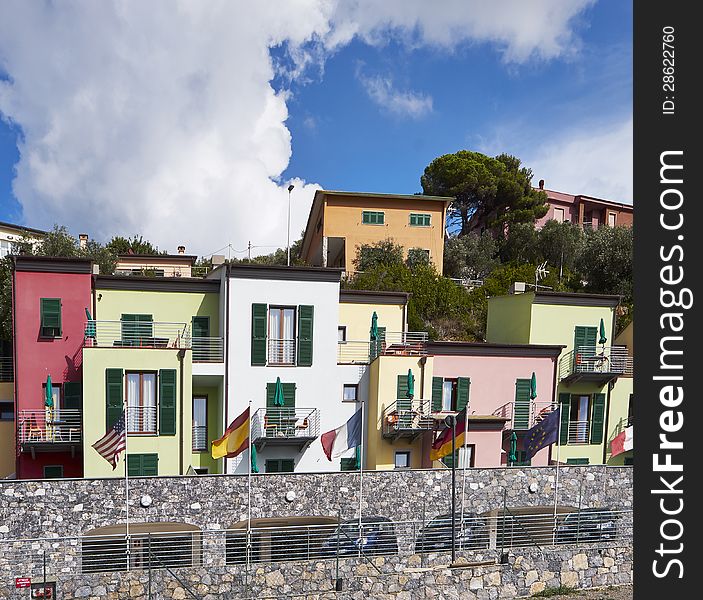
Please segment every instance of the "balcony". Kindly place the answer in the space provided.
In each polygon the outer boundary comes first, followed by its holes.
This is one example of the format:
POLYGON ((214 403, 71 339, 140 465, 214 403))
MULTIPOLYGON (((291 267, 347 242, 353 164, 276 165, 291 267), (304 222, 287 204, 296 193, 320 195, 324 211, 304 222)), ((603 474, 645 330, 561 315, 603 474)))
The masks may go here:
POLYGON ((92 320, 86 322, 84 332, 84 348, 100 347, 129 348, 143 349, 147 348, 170 349, 180 349, 191 348, 190 327, 185 323, 104 321, 96 321, 92 320))
POLYGON ((368 364, 370 360, 371 342, 367 341, 358 341, 351 340, 347 341, 339 341, 337 352, 337 364, 368 364))
POLYGON ((559 361, 559 380, 569 384, 581 381, 603 385, 621 376, 633 376, 633 357, 628 355, 627 347, 623 346, 602 347, 586 346, 579 346, 578 348, 564 355, 559 361))
POLYGON ((381 355, 412 356, 422 356, 427 354, 426 346, 428 339, 428 334, 425 332, 391 332, 385 331, 381 334, 380 339, 370 342, 370 359, 372 360, 381 355))
POLYGON ((269 365, 295 365, 296 359, 296 339, 273 339, 269 338, 267 342, 267 361, 269 365))
POLYGON ((298 451, 302 451, 310 445, 319 435, 319 410, 315 408, 275 407, 259 408, 254 414, 252 420, 252 441, 260 451, 267 445, 278 446, 296 446, 298 451))
POLYGON ((82 437, 82 418, 80 409, 59 409, 54 410, 40 409, 22 410, 18 412, 17 421, 17 441, 22 452, 31 452, 32 456, 37 452, 50 452, 68 450, 75 454, 76 449, 80 450, 82 437))
POLYGON ((384 438, 394 441, 402 438, 411 442, 426 431, 432 431, 436 422, 431 413, 431 399, 420 399, 416 400, 405 398, 397 400, 385 408, 383 415, 382 433, 384 438))
POLYGON ((526 431, 541 421, 547 415, 559 406, 549 401, 532 401, 528 404, 519 404, 516 408, 514 400, 501 406, 492 413, 495 416, 506 418, 505 430, 526 431))
POLYGON ((0 382, 11 382, 14 380, 13 357, 0 357, 0 382))
POLYGON ((193 425, 192 430, 192 451, 197 452, 204 451, 208 451, 207 444, 207 427, 203 425, 193 425))
POLYGON ((192 345, 192 362, 218 363, 223 362, 224 354, 224 337, 192 337, 191 341, 192 345))
POLYGON ((157 410, 156 406, 129 406, 127 409, 127 433, 133 434, 155 435, 157 432, 157 410))
POLYGON ((567 444, 590 444, 590 437, 591 423, 587 420, 580 421, 570 421, 568 427, 568 431, 567 444))

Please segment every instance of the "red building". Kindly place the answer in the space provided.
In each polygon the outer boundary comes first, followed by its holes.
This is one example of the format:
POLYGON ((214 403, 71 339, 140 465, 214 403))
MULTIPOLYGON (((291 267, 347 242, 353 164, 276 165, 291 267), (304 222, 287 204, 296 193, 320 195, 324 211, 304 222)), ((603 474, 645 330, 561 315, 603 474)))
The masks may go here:
POLYGON ((66 477, 81 477, 83 473, 82 448, 82 387, 81 356, 87 310, 91 311, 91 260, 18 256, 13 258, 13 323, 17 462, 16 475, 18 479, 66 477), (50 376, 52 389, 47 395, 47 384, 50 376))

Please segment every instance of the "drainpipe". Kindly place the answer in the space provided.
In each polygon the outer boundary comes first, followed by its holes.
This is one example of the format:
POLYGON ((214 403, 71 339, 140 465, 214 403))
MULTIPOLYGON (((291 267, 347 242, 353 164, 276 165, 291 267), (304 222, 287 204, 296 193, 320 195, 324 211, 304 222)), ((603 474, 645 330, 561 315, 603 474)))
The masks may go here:
POLYGON ((424 389, 425 371, 425 367, 427 360, 427 356, 422 356, 419 361, 420 371, 420 400, 424 400, 424 389))
MULTIPOLYGON (((561 404, 559 403, 558 386, 558 367, 561 356, 561 350, 559 355, 553 358, 554 369, 553 384, 552 404, 557 403, 557 407, 561 409, 561 404)), ((550 445, 549 448, 548 464, 552 463, 552 451, 553 445, 550 445)), ((557 440, 557 443, 560 443, 560 440, 557 440)), ((561 414, 560 417, 561 420, 561 414)), ((524 439, 523 442, 524 445, 524 439)))
MULTIPOLYGON (((230 318, 229 301, 230 286, 229 265, 224 269, 225 283, 225 296, 224 300, 225 326, 223 333, 224 367, 224 388, 223 392, 224 412, 224 417, 223 432, 229 423, 228 414, 228 384, 229 362, 229 350, 228 346, 229 334, 229 322, 230 318)), ((223 458, 223 473, 227 474, 227 458, 223 458)))
POLYGON ((14 424, 15 428, 15 450, 16 458, 15 477, 21 480, 20 469, 20 463, 19 440, 18 419, 19 415, 18 370, 17 351, 16 347, 17 341, 15 312, 17 304, 16 301, 16 261, 13 256, 12 281, 12 306, 11 315, 12 319, 13 359, 13 391, 15 420, 14 424))
POLYGON ((611 403, 611 391, 614 386, 614 382, 610 381, 608 384, 607 399, 606 397, 605 416, 603 436, 603 465, 606 465, 607 443, 608 445, 607 434, 609 427, 609 415, 611 403))
POLYGON ((180 407, 179 448, 179 474, 183 476, 184 472, 183 469, 184 463, 183 459, 184 447, 183 441, 184 437, 184 393, 183 389, 184 379, 184 358, 186 353, 186 349, 180 349, 177 354, 179 362, 179 371, 180 407))

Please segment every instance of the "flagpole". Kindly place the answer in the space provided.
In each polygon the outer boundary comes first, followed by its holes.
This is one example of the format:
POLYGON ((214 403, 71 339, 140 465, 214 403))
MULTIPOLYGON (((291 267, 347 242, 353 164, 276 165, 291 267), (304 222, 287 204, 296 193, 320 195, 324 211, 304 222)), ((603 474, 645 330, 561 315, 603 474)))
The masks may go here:
POLYGON ((364 452, 364 402, 362 398, 361 403, 361 425, 360 448, 359 457, 360 455, 359 464, 360 477, 359 498, 359 534, 361 537, 362 531, 361 532, 362 523, 362 510, 363 488, 363 474, 364 452))
POLYGON ((463 458, 464 462, 462 470, 462 495, 461 510, 460 527, 463 527, 464 512, 465 496, 465 487, 466 467, 467 459, 466 454, 466 450, 468 443, 468 410, 469 406, 467 402, 465 419, 464 436, 464 445, 463 443, 464 454, 463 458))
POLYGON ((251 410, 252 400, 249 398, 249 409, 248 407, 249 416, 248 420, 249 424, 248 441, 248 469, 247 502, 247 553, 247 573, 249 572, 250 564, 251 540, 251 487, 252 465, 252 423, 251 410))
POLYGON ((554 504, 554 535, 556 540, 557 518, 557 508, 558 496, 559 478, 560 450, 562 418, 561 411, 563 407, 560 403, 557 409, 560 411, 557 438, 557 447, 556 470, 555 481, 554 504))
POLYGON ((128 407, 123 404, 125 443, 124 459, 125 483, 126 513, 126 547, 127 571, 130 571, 130 544, 129 517, 129 489, 128 466, 128 432, 129 428, 128 421, 128 407))

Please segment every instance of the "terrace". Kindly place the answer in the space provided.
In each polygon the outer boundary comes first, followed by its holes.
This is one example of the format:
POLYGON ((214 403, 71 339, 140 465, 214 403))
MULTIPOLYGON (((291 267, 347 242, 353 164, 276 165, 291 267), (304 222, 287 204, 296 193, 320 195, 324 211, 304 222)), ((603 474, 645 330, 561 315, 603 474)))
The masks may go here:
POLYGON ((301 408, 284 406, 260 408, 253 414, 251 427, 253 444, 260 450, 268 445, 287 446, 297 446, 299 451, 305 450, 319 435, 319 410, 315 408, 301 408))
POLYGON ((603 385, 621 376, 633 376, 633 357, 628 354, 627 346, 603 346, 599 348, 594 346, 580 346, 561 357, 559 364, 559 380, 569 384, 579 382, 590 382, 603 385))

